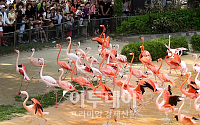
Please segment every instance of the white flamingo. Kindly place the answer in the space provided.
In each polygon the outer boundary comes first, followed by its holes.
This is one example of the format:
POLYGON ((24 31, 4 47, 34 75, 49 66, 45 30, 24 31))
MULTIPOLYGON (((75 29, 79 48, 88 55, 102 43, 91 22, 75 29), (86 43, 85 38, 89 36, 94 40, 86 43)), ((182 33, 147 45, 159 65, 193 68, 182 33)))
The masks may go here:
POLYGON ((191 55, 196 57, 193 63, 193 70, 198 73, 199 71, 200 73, 200 67, 196 66, 195 63, 197 59, 197 54, 193 54, 191 55))
POLYGON ((56 106, 54 107, 57 107, 57 95, 56 91, 51 87, 55 86, 56 87, 60 87, 57 82, 53 77, 49 76, 44 76, 42 75, 44 64, 44 59, 42 58, 39 59, 42 60, 43 64, 40 72, 40 76, 42 80, 47 86, 45 92, 40 101, 41 102, 44 96, 45 95, 48 88, 49 87, 53 90, 56 95, 56 106))

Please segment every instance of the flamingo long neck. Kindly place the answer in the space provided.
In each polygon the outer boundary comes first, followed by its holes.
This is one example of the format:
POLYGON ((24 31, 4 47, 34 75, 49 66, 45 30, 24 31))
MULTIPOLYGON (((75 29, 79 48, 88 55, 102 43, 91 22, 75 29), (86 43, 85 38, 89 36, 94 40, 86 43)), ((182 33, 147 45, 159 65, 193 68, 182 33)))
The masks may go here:
POLYGON ((183 52, 182 48, 180 51, 182 52, 180 54, 179 57, 182 56, 183 52))
POLYGON ((77 63, 80 62, 81 55, 76 61, 76 66, 77 68, 81 66, 77 63))
POLYGON ((132 70, 132 66, 130 69, 129 79, 128 77, 127 86, 127 90, 130 91, 129 88, 129 84, 132 73, 131 74, 132 70))
POLYGON ((113 80, 115 84, 116 83, 117 83, 116 79, 116 75, 118 71, 118 66, 117 64, 117 68, 114 74, 113 80))
POLYGON ((173 55, 171 51, 168 52, 172 54, 169 56, 170 55, 165 56, 165 60, 168 65, 170 65, 169 61, 167 59, 168 57, 172 57, 173 55))
POLYGON ((91 48, 88 48, 88 50, 86 54, 86 58, 91 50, 91 48))
POLYGON ((195 57, 196 57, 193 63, 193 68, 197 59, 197 55, 195 53, 195 57))
POLYGON ((90 64, 90 66, 91 68, 94 60, 94 59, 92 56, 92 60, 90 64))
POLYGON ((142 63, 141 59, 141 55, 144 53, 142 51, 141 54, 139 55, 139 59, 142 63))
POLYGON ((18 55, 16 62, 16 70, 18 66, 19 54, 19 52, 18 55))
POLYGON ((61 81, 62 77, 64 73, 63 69, 62 72, 59 78, 59 84, 61 81))
POLYGON ((157 74, 159 74, 160 68, 162 67, 163 61, 161 59, 161 64, 159 68, 156 73, 157 74))
POLYGON ((35 51, 33 51, 31 56, 31 60, 32 59, 35 51))
POLYGON ((200 95, 199 95, 194 102, 194 107, 196 110, 199 109, 199 106, 197 106, 197 101, 199 100, 200 96, 200 95))
POLYGON ((151 79, 153 77, 153 73, 154 72, 150 71, 151 75, 151 76, 147 78, 151 79))
POLYGON ((70 40, 70 47, 68 52, 70 53, 72 44, 71 43, 71 37, 70 40))
POLYGON ((101 66, 105 59, 105 54, 104 57, 100 64, 99 65, 99 70, 102 71, 101 68, 101 66))
POLYGON ((118 47, 114 49, 117 51, 119 50, 119 45, 118 44, 114 46, 118 47))
POLYGON ((101 81, 98 81, 98 78, 97 81, 99 83, 93 90, 94 94, 97 95, 96 90, 101 84, 102 82, 102 78, 101 81))
POLYGON ((43 61, 42 65, 43 64, 40 72, 40 76, 42 79, 43 76, 42 75, 44 64, 44 59, 43 61))
POLYGON ((182 89, 183 85, 187 82, 189 78, 187 74, 187 79, 182 83, 180 87, 180 91, 184 94, 187 95, 187 92, 186 91, 182 89))
POLYGON ((164 91, 163 89, 158 97, 157 97, 156 102, 156 106, 159 110, 159 100, 162 95, 164 91))
POLYGON ((28 110, 28 107, 26 106, 27 100, 28 102, 29 96, 27 92, 26 95, 27 96, 24 102, 23 103, 24 108, 27 110, 28 110))
POLYGON ((107 64, 111 63, 110 62, 109 59, 110 61, 110 52, 107 60, 107 64))
POLYGON ((74 63, 74 67, 71 73, 71 80, 73 80, 74 82, 73 74, 76 67, 76 63, 74 63))
POLYGON ((141 52, 145 51, 144 50, 144 38, 143 40, 143 44, 142 45, 141 52))
POLYGON ((198 72, 195 78, 195 82, 196 80, 198 83, 199 79, 198 81, 199 72, 198 72))
POLYGON ((183 102, 179 109, 178 113, 178 117, 180 120, 181 116, 181 111, 185 101, 183 99, 183 102))
POLYGON ((66 53, 69 54, 71 49, 71 41, 69 41, 69 44, 67 48, 66 53))
MULTIPOLYGON (((133 56, 130 64, 130 68, 132 65, 132 63, 134 59, 134 54, 133 56)), ((141 59, 141 56, 140 57, 141 59)))
POLYGON ((59 63, 59 61, 58 61, 61 50, 61 46, 59 46, 60 48, 57 58, 57 63, 59 63))

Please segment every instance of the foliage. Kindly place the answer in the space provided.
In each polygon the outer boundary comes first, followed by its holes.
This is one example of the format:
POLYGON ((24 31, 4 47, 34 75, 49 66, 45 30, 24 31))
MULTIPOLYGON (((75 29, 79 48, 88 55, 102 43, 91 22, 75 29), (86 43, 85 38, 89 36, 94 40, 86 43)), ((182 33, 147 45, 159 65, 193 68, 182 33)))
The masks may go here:
POLYGON ((145 33, 151 34, 149 33, 169 33, 182 31, 195 30, 199 30, 200 28, 200 18, 199 16, 200 12, 200 8, 197 8, 193 11, 192 12, 187 9, 178 10, 174 12, 170 11, 168 11, 161 13, 149 13, 144 15, 138 16, 133 16, 129 17, 127 21, 125 21, 121 22, 121 26, 116 28, 116 30, 119 34, 120 33, 122 32, 126 34, 129 33, 134 33, 138 34, 145 33))
POLYGON ((195 35, 192 36, 190 40, 190 42, 192 45, 193 50, 196 51, 200 51, 200 35, 195 34, 195 35))
POLYGON ((123 0, 116 0, 117 2, 115 11, 119 17, 120 16, 122 15, 122 6, 123 0))
MULTIPOLYGON (((154 39, 150 41, 146 41, 144 42, 144 46, 145 50, 149 51, 151 55, 152 59, 153 60, 157 60, 159 58, 164 58, 166 55, 167 48, 163 45, 165 44, 168 45, 168 43, 169 39, 165 37, 166 38, 160 38, 154 39)), ((130 62, 132 58, 133 57, 128 54, 133 52, 135 56, 134 58, 134 62, 139 62, 139 56, 141 52, 140 46, 142 45, 142 41, 138 42, 133 42, 126 45, 125 45, 121 51, 121 54, 127 56, 127 60, 130 62)), ((187 41, 186 37, 171 37, 170 41, 171 41, 170 47, 172 48, 176 48, 183 47, 188 48, 188 39, 187 41)))

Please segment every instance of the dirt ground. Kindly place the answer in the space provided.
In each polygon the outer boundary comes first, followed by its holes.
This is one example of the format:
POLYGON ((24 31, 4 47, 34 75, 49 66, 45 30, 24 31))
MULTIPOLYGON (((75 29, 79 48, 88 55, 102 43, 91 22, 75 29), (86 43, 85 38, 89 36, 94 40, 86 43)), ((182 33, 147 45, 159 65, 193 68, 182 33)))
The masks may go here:
MULTIPOLYGON (((102 100, 102 102, 97 104, 96 108, 93 107, 93 102, 97 99, 93 96, 93 100, 89 99, 89 95, 93 95, 94 94, 88 94, 88 95, 84 102, 84 108, 80 108, 81 106, 81 101, 79 101, 73 105, 72 105, 70 100, 68 100, 59 105, 58 108, 51 107, 43 109, 45 112, 49 112, 51 114, 44 116, 47 120, 46 125, 64 125, 94 124, 92 125, 101 124, 118 124, 137 125, 146 124, 153 125, 158 124, 158 125, 167 123, 168 121, 164 113, 160 112, 156 107, 155 103, 157 96, 156 94, 152 94, 148 89, 144 94, 144 98, 145 102, 148 102, 151 97, 155 96, 152 102, 147 103, 144 108, 140 109, 137 115, 133 116, 132 110, 129 109, 127 104, 120 100, 120 104, 119 108, 111 109, 111 116, 108 115, 108 107, 106 103, 102 100), (116 118, 117 122, 113 119, 116 118)), ((0 77, 1 81, 0 96, 0 104, 14 104, 15 102, 14 98, 17 93, 20 86, 21 76, 17 74, 15 68, 15 64, 17 56, 17 52, 12 54, 4 57, 0 57, 0 77)), ((31 82, 29 86, 27 91, 29 95, 33 96, 44 93, 46 86, 41 80, 37 83, 37 75, 35 75, 37 73, 38 69, 30 64, 30 57, 33 52, 20 52, 19 63, 23 63, 27 68, 27 72, 29 76, 36 76, 31 82)), ((44 68, 43 75, 48 75, 54 77, 57 81, 60 74, 60 72, 58 73, 59 66, 57 65, 56 60, 59 49, 57 46, 53 48, 45 49, 38 51, 36 51, 34 57, 43 57, 47 66, 44 68)), ((5 125, 34 125, 39 123, 36 118, 28 113, 28 114, 18 118, 14 118, 11 120, 0 122, 0 124, 5 125)), ((86 43, 82 43, 80 48, 84 49, 87 47, 91 47, 92 49, 89 55, 95 57, 100 61, 103 59, 98 55, 97 46, 97 42, 89 40, 87 40, 86 43)), ((192 78, 195 78, 196 74, 193 72, 192 65, 195 58, 190 55, 185 55, 180 58, 186 63, 188 68, 192 73, 192 78)), ((198 117, 198 113, 194 108, 193 104, 194 100, 192 100, 192 107, 191 111, 188 111, 189 107, 189 99, 187 96, 185 104, 183 108, 182 113, 192 115, 198 117)), ((187 78, 183 77, 183 81, 179 79, 173 82, 177 86, 172 88, 173 94, 178 95, 182 95, 179 88, 181 83, 187 78)), ((69 60, 66 55, 67 46, 63 45, 59 60, 65 61, 67 62, 69 60)), ((121 49, 127 42, 112 40, 111 41, 112 44, 119 44, 121 49)), ((163 65, 161 69, 162 72, 168 73, 168 66, 163 59, 163 65)), ((168 116, 172 119, 173 125, 180 124, 172 116, 178 113, 176 112, 168 116)), ((178 77, 173 70, 170 77, 173 81, 178 77)), ((134 64, 132 69, 137 69, 143 65, 140 64, 134 64)), ((132 75, 131 80, 131 84, 136 85, 136 80, 132 75)), ((25 90, 28 81, 24 81, 23 85, 21 90, 25 90)), ((111 80, 106 83, 110 88, 114 87, 111 80)), ((77 47, 75 44, 72 48, 71 52, 76 52, 74 51, 77 47)), ((44 119, 39 118, 40 123, 43 123, 44 119)), ((69 74, 66 80, 70 81, 70 76, 69 74)), ((108 106, 112 107, 112 102, 110 102, 108 106)), ((161 63, 154 62, 152 63, 158 65, 161 63)), ((183 103, 179 102, 177 108, 183 103)), ((115 90, 119 90, 119 87, 115 87, 115 90)), ((129 74, 128 69, 126 69, 126 73, 129 74)), ((161 83, 158 79, 158 83, 161 84, 161 83)), ((181 73, 178 71, 179 75, 181 73)), ((196 61, 199 62, 199 60, 196 61)), ((143 70, 143 68, 140 69, 143 70)))

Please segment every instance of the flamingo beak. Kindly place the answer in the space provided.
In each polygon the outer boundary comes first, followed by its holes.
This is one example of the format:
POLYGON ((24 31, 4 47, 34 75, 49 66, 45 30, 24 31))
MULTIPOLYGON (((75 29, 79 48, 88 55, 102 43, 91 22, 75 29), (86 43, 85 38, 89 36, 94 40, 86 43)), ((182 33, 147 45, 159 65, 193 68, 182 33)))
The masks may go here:
POLYGON ((200 56, 199 57, 200 59, 200 56))
POLYGON ((60 71, 59 69, 58 72, 60 71))
POLYGON ((120 77, 123 78, 123 75, 120 77))
POLYGON ((19 92, 19 96, 21 93, 22 92, 19 92))
POLYGON ((87 48, 84 49, 87 50, 87 48))

